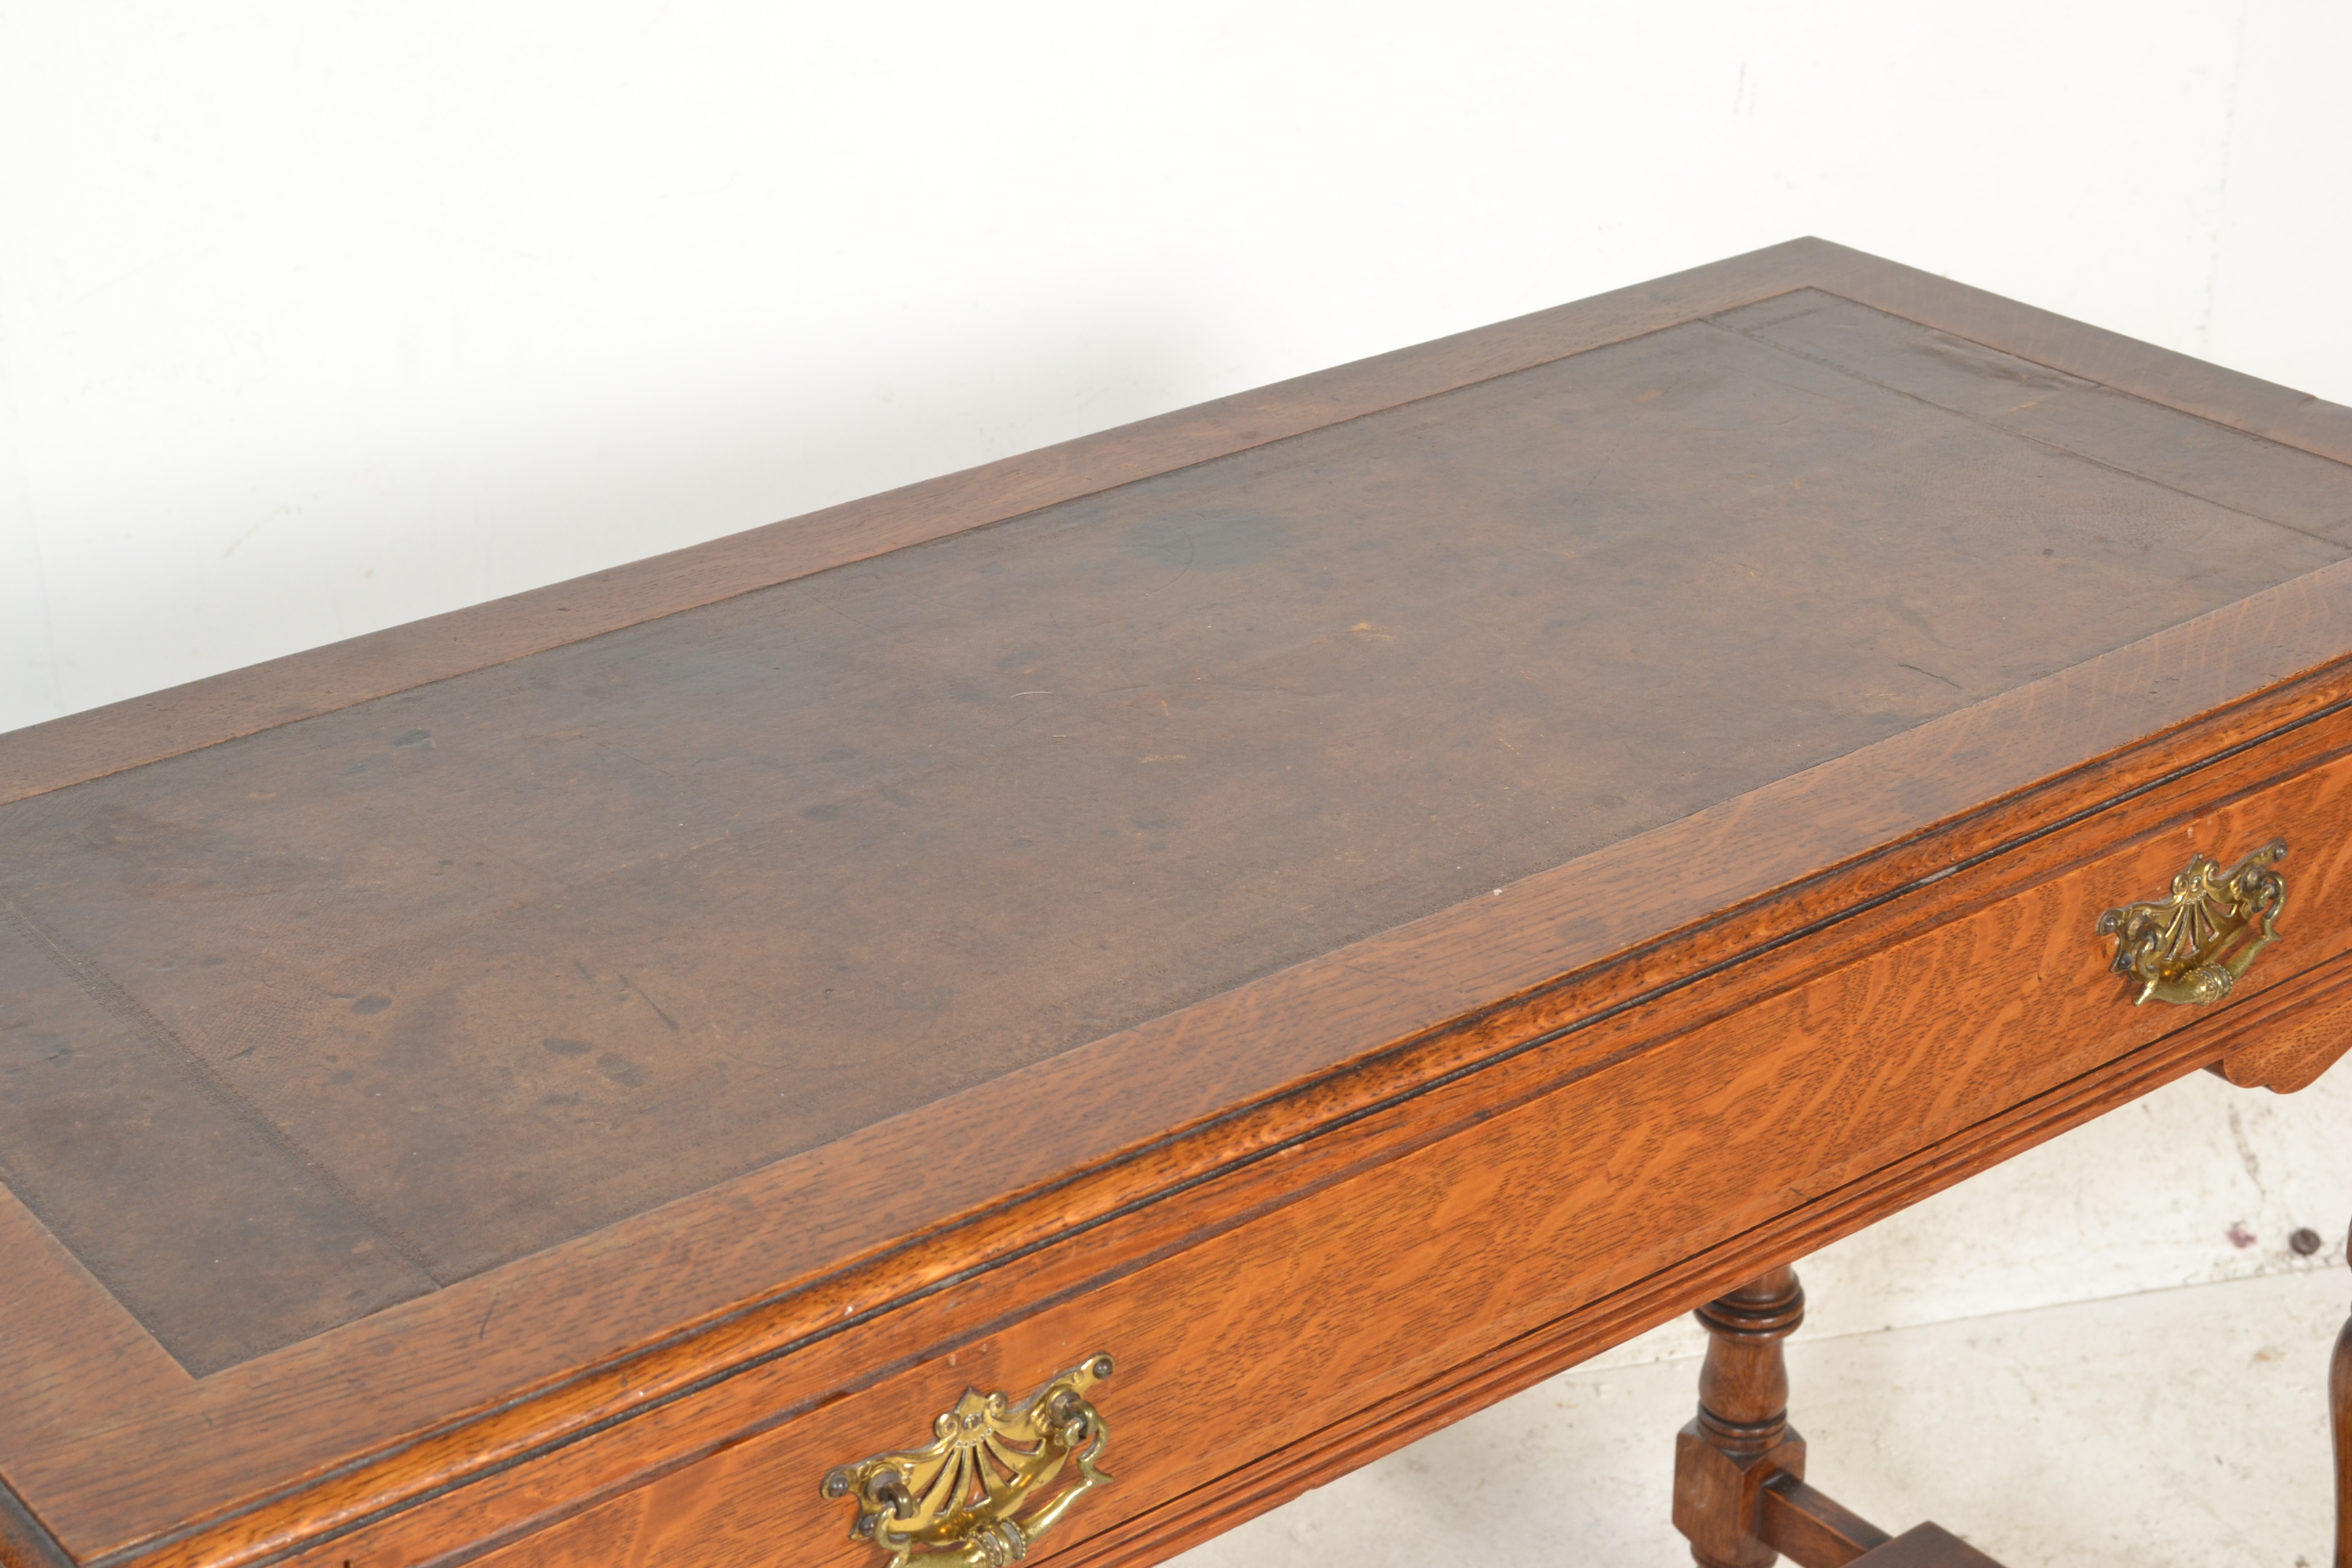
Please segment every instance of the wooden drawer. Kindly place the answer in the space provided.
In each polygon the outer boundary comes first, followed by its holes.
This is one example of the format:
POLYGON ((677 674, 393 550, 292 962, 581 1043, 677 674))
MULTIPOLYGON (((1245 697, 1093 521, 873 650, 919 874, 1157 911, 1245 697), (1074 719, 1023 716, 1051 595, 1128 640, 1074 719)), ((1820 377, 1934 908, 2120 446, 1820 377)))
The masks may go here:
MULTIPOLYGON (((1711 1255, 1762 1232, 1792 1257, 2255 1037, 2275 1014, 2306 1033, 2352 1022, 2352 757, 2328 746, 2352 738, 2341 715, 2137 795, 1840 921, 1830 966, 1793 942, 1372 1119, 1348 1152, 1261 1165, 1240 1193, 1202 1193, 1149 1224, 1113 1225, 954 1290, 952 1318, 1002 1325, 954 1343, 923 1343, 940 1302, 848 1344, 748 1372, 718 1397, 751 1419, 715 1451, 607 1480, 615 1493, 483 1559, 498 1564, 854 1564, 884 1560, 845 1534, 850 1506, 819 1497, 816 1481, 831 1466, 919 1443, 967 1384, 1018 1396, 1095 1351, 1115 1354, 1119 1371, 1096 1395, 1111 1430, 1112 1487, 1087 1499, 1049 1541, 1064 1561, 1145 1563, 1687 1307, 1724 1282, 1711 1255), (2282 937, 2220 1007, 2134 1006, 2094 925, 2103 909, 2162 894, 2194 852, 2233 858, 2275 837, 2290 844, 2282 937), (761 1399, 800 1404, 819 1363, 894 1368, 886 1377, 784 1420, 759 1418, 761 1399)), ((584 1448, 553 1461, 536 1487, 551 1499, 591 1490, 556 1470, 594 1462, 584 1448)), ((364 1534, 300 1562, 373 1565, 364 1534)))

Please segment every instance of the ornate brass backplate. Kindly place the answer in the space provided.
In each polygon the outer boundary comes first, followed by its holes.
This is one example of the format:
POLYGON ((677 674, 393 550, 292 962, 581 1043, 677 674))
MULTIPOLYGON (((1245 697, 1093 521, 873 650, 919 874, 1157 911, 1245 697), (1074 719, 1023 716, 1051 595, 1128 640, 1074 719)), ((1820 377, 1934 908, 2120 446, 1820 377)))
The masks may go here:
POLYGON ((2272 868, 2286 857, 2285 841, 2273 839, 2223 874, 2215 860, 2198 853, 2174 879, 2169 898, 2107 910, 2098 918, 2097 931, 2118 938, 2111 969, 2141 984, 2136 1005, 2157 999, 2177 1004, 2206 1005, 2221 1000, 2277 934, 2274 925, 2287 892, 2283 879, 2272 868))
POLYGON ((941 1568, 1000 1568, 1025 1558, 1030 1544, 1059 1521, 1086 1491, 1112 1479, 1097 1467, 1108 1446, 1108 1425, 1087 1396, 1095 1384, 1112 1375, 1112 1359, 1098 1353, 1055 1377, 1016 1405, 1003 1394, 967 1389, 954 1407, 935 1418, 933 1443, 918 1449, 881 1454, 830 1471, 821 1484, 825 1498, 854 1498, 859 1512, 850 1532, 890 1552, 892 1568, 902 1568, 912 1559, 941 1568), (1038 1502, 1072 1458, 1079 1479, 1046 1501, 1038 1502))

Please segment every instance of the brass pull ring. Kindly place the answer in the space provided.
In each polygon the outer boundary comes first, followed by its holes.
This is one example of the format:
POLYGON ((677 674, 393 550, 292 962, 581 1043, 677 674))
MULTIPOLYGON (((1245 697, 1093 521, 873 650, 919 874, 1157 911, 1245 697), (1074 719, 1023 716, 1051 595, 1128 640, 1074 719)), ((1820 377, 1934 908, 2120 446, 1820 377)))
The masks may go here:
POLYGON ((2118 938, 2111 970, 2141 984, 2135 1005, 2155 999, 2178 1004, 2206 1005, 2225 997, 2264 947, 2278 937, 2275 922, 2287 893, 2284 880, 2272 868, 2286 857, 2287 845, 2275 838, 2222 874, 2217 862, 2199 853, 2173 880, 2169 898, 2107 910, 2098 918, 2097 931, 2118 938))
POLYGON ((1055 1526, 1084 1493, 1112 1479, 1097 1467, 1108 1444, 1107 1423, 1087 1396, 1094 1384, 1113 1373, 1111 1357, 1098 1353, 1055 1377, 1016 1405, 1001 1394, 968 1388, 956 1405, 935 1418, 933 1443, 919 1449, 886 1453, 828 1472, 821 1485, 824 1497, 854 1499, 859 1510, 850 1533, 891 1553, 891 1568, 903 1568, 912 1558, 937 1568, 1003 1568, 1026 1557, 1031 1543, 1055 1526), (1048 1490, 1066 1462, 1074 1459, 1078 1479, 1018 1520, 1014 1516, 1048 1490))

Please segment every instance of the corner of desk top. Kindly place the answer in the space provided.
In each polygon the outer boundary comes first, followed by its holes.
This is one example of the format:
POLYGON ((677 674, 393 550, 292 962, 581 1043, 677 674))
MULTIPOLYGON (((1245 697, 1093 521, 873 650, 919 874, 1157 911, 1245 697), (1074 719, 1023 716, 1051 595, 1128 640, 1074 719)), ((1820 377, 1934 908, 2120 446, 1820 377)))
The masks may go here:
POLYGON ((0 1479, 0 1568, 78 1568, 75 1560, 35 1515, 4 1477, 0 1479))

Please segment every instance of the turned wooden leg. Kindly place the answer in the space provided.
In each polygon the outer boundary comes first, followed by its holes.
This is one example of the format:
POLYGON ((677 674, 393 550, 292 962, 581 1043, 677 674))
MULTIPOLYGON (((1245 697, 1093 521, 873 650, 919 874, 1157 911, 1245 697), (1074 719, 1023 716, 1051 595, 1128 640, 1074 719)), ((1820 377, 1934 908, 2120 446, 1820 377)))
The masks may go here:
MULTIPOLYGON (((2334 1568, 2352 1568, 2352 1318, 2348 1318, 2337 1337, 2333 1354, 2329 1384, 2336 1470, 2336 1536, 2334 1568)), ((2352 1236, 2347 1236, 2347 1258, 2352 1260, 2352 1236)))
POLYGON ((1930 1521, 1894 1537, 1804 1483, 1805 1442, 1788 1424, 1789 1386, 1782 1343, 1803 1320, 1803 1296, 1793 1270, 1783 1267, 1700 1309, 1697 1315, 1710 1337, 1701 1373, 1699 1413, 1678 1433, 1673 1521, 1691 1542, 1693 1558, 1703 1568, 1769 1568, 1782 1552, 1801 1568, 2001 1568, 1999 1563, 1930 1521))
POLYGON ((1805 1443, 1787 1424, 1789 1388, 1782 1342, 1803 1320, 1803 1295, 1793 1269, 1783 1267, 1700 1309, 1697 1315, 1710 1335, 1701 1373, 1699 1413, 1678 1435, 1673 1522, 1691 1542, 1694 1559, 1705 1568, 1770 1568, 1778 1553, 1761 1542, 1759 1530, 1763 1484, 1778 1474, 1802 1478, 1805 1443))

